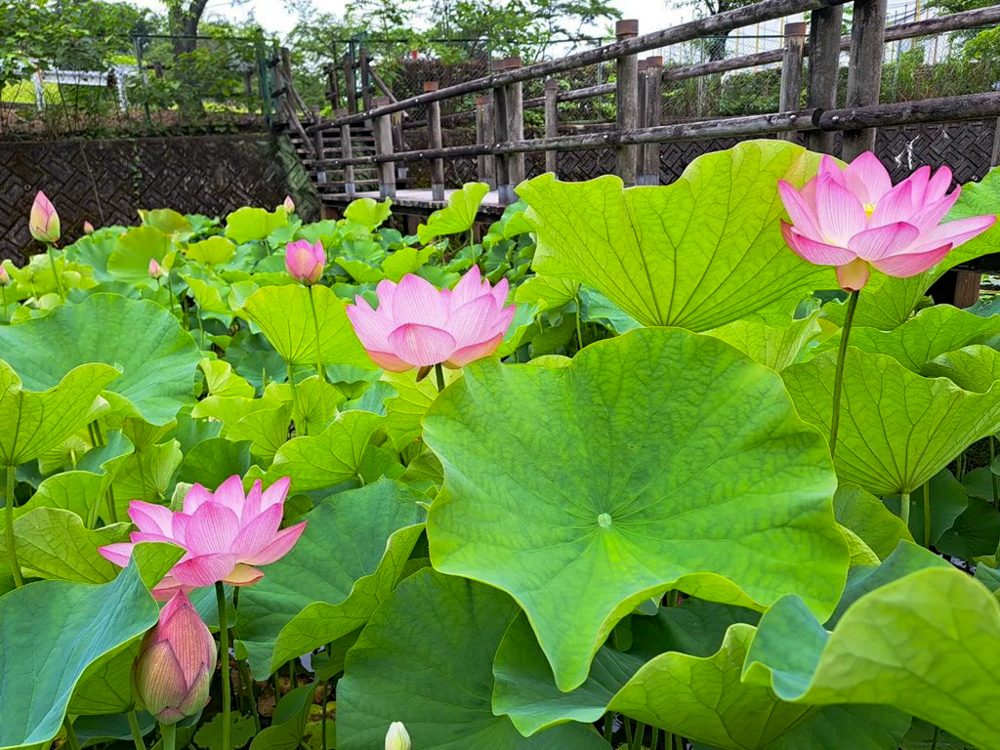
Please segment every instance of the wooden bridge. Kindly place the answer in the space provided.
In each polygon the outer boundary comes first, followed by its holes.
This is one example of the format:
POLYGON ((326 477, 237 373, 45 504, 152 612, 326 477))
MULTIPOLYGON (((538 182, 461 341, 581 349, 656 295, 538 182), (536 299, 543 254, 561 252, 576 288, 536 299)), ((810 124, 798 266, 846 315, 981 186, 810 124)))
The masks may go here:
POLYGON ((765 0, 756 4, 642 35, 635 20, 618 21, 615 42, 524 67, 518 57, 493 60, 490 75, 443 88, 427 80, 422 94, 398 100, 378 74, 364 48, 328 68, 328 97, 334 107, 333 119, 322 119, 317 108, 307 109, 295 90, 287 49, 274 64, 276 123, 289 134, 326 207, 334 214, 358 197, 393 198, 395 211, 418 217, 444 206, 454 185, 445 184, 445 160, 475 160, 475 178, 492 186, 481 208, 482 218, 494 217, 518 199, 513 190, 521 181, 544 170, 559 174, 560 155, 598 149, 614 150, 614 172, 628 185, 656 185, 666 181, 661 173, 661 148, 668 144, 762 137, 780 137, 847 160, 874 148, 877 128, 978 120, 994 123, 990 164, 1000 164, 1000 90, 891 104, 879 103, 885 44, 933 34, 993 26, 1000 22, 1000 5, 886 26, 887 0, 854 0, 850 35, 842 37, 843 0, 765 0), (665 123, 662 115, 663 83, 710 76, 780 62, 781 82, 778 111, 766 114, 665 123), (657 54, 640 60, 640 54, 786 17, 782 49, 679 67, 665 67, 657 54), (560 105, 603 96, 615 96, 616 122, 581 131, 560 126, 560 105), (558 76, 597 63, 614 63, 614 83, 561 91, 558 76), (475 142, 444 146, 442 125, 475 122, 475 142), (526 138, 524 113, 529 108, 544 109, 544 137, 526 138), (849 51, 845 106, 837 107, 842 50, 849 51), (442 102, 470 101, 474 95, 475 108, 441 116, 442 102), (523 83, 544 80, 544 96, 525 100, 523 83), (410 167, 429 168, 429 184, 413 184, 410 167), (411 148, 406 139, 418 132, 427 147, 411 148))

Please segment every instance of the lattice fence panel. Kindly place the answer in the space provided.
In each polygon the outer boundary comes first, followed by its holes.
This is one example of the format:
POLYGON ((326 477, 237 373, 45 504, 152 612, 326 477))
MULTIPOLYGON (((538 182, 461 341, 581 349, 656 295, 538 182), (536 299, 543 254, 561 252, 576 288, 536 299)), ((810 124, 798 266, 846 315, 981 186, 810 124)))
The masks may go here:
MULTIPOLYGON (((127 140, 73 140, 0 143, 0 257, 20 261, 23 255, 40 251, 28 233, 28 216, 36 190, 44 190, 56 206, 62 221, 64 242, 73 242, 81 233, 84 220, 97 225, 137 223, 136 209, 169 207, 182 212, 222 216, 244 205, 272 207, 281 202, 288 191, 288 180, 275 139, 268 135, 235 135, 231 136, 176 137, 127 140)), ((314 208, 305 197, 303 209, 314 208)))

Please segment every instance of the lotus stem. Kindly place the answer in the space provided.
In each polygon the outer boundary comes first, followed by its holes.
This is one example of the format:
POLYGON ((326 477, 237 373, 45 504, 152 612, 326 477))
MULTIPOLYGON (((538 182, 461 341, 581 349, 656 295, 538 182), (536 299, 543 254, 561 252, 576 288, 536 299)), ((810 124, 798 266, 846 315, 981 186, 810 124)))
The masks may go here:
POLYGON ((16 551, 14 529, 14 504, 15 466, 8 466, 6 472, 6 484, 5 503, 6 507, 5 520, 5 536, 9 557, 9 561, 13 577, 15 588, 23 585, 19 562, 16 551))
POLYGON ((54 247, 51 243, 47 243, 47 254, 54 276, 58 293, 62 302, 65 302, 65 293, 60 273, 55 262, 53 251, 54 247))
POLYGON ((633 737, 631 721, 627 717, 623 716, 623 722, 626 739, 625 746, 631 749, 633 737))
POLYGON ((929 481, 923 485, 924 530, 924 546, 929 549, 931 545, 931 508, 929 490, 929 481))
POLYGON ((118 523, 118 519, 116 503, 112 485, 108 485, 107 495, 109 510, 109 518, 112 523, 118 523))
POLYGON ((4 311, 8 305, 6 294, 6 289, 4 286, 0 286, 0 294, 2 294, 3 305, 4 311))
POLYGON ((939 735, 940 731, 939 727, 935 726, 931 746, 931 750, 937 750, 939 735))
MULTIPOLYGON (((294 380, 294 371, 293 366, 290 360, 286 360, 286 366, 287 378, 290 385, 292 398, 292 421, 295 426, 296 434, 298 434, 300 425, 297 389, 294 380)), ((302 435, 308 435, 308 428, 305 420, 301 419, 302 435)))
MULTIPOLYGON (((231 695, 229 661, 229 638, 227 616, 227 608, 224 585, 218 580, 215 584, 217 602, 219 626, 220 656, 222 700, 222 733, 221 750, 231 750, 231 695)), ((166 736, 164 750, 175 750, 171 747, 166 747, 166 736)))
POLYGON ((614 712, 607 712, 604 717, 604 739, 610 744, 612 744, 614 723, 614 712))
POLYGON ((66 732, 67 742, 71 750, 80 750, 80 746, 79 741, 71 722, 69 715, 67 714, 64 719, 63 725, 66 732))
POLYGON ((325 680, 318 688, 322 690, 321 705, 322 709, 321 716, 321 750, 327 750, 328 745, 327 734, 327 701, 328 695, 327 688, 329 683, 325 680))
POLYGON ((281 696, 280 683, 279 669, 276 669, 272 676, 273 676, 273 689, 275 700, 276 705, 281 696))
POLYGON ((675 746, 675 750, 684 750, 684 740, 682 736, 678 734, 673 735, 673 739, 675 746))
POLYGON ((989 435, 990 459, 990 471, 992 486, 992 491, 994 506, 998 509, 1000 509, 1000 491, 998 491, 998 478, 996 474, 993 470, 993 464, 995 460, 995 435, 989 435))
POLYGON ((856 290, 851 292, 849 300, 837 359, 834 384, 830 434, 830 446, 831 458, 835 457, 840 414, 840 408, 843 374, 847 350, 848 342, 860 292, 856 290))
POLYGON ((127 716, 128 722, 136 750, 146 750, 142 734, 138 722, 138 721, 135 709, 128 711, 127 716))
POLYGON ((142 461, 142 453, 136 449, 135 453, 141 485, 143 500, 148 502, 149 500, 146 479, 142 461))
MULTIPOLYGON (((160 728, 162 743, 162 750, 176 750, 176 724, 165 724, 161 723, 160 728)), ((223 731, 224 737, 228 737, 228 726, 224 724, 223 731)))
POLYGON ((317 373, 322 381, 326 381, 325 370, 322 361, 322 357, 320 347, 320 331, 318 317, 314 298, 313 285, 308 285, 308 290, 314 328, 316 337, 317 357, 316 367, 317 373))
POLYGON ((909 528, 910 506, 910 492, 903 492, 900 498, 900 517, 904 524, 909 528))
POLYGON ((641 722, 637 722, 632 744, 632 750, 642 750, 642 741, 645 730, 645 725, 641 722))
POLYGON ((171 315, 177 316, 175 301, 172 286, 168 275, 166 282, 166 286, 168 291, 168 295, 170 303, 171 315))
POLYGON ((656 750, 659 742, 659 728, 655 726, 651 728, 651 739, 649 747, 653 750, 656 750))
POLYGON ((578 343, 578 351, 582 351, 584 344, 583 344, 581 320, 582 314, 582 300, 578 292, 575 298, 577 311, 576 312, 576 331, 578 343))
POLYGON ((252 678, 245 661, 238 658, 237 663, 238 672, 241 682, 245 687, 246 695, 257 733, 261 731, 260 718, 258 713, 252 678))
POLYGON ((439 363, 434 366, 435 370, 437 386, 439 392, 443 391, 445 387, 445 382, 444 378, 443 367, 441 363, 439 363))

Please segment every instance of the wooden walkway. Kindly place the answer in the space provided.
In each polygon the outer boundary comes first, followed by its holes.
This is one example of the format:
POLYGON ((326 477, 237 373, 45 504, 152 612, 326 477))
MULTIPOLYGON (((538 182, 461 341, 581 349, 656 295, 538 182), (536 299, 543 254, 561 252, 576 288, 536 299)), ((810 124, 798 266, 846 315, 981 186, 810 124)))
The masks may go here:
MULTIPOLYGON (((413 211, 402 213, 412 213, 424 215, 446 206, 455 189, 445 189, 445 201, 436 201, 432 199, 432 193, 430 189, 397 189, 396 194, 392 199, 394 209, 413 209, 413 211)), ((381 200, 380 192, 376 191, 366 191, 357 193, 350 197, 341 193, 328 193, 323 196, 324 204, 340 210, 354 200, 361 198, 371 198, 377 201, 381 200)), ((500 201, 497 190, 491 190, 484 198, 480 206, 479 215, 501 216, 505 207, 500 201)))

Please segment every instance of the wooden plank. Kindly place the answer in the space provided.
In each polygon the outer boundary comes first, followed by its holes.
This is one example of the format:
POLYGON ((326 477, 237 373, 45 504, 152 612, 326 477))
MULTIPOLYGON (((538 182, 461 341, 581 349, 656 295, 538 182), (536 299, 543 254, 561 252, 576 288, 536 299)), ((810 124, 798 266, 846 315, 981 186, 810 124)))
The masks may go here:
MULTIPOLYGON (((642 125, 646 128, 660 127, 662 115, 662 74, 663 58, 659 56, 650 56, 645 60, 647 73, 645 119, 642 125)), ((641 185, 658 185, 660 181, 660 147, 658 143, 649 143, 644 146, 643 158, 637 183, 641 185)))
MULTIPOLYGON (((507 100, 504 88, 501 86, 493 90, 494 112, 494 135, 493 142, 484 148, 484 153, 491 154, 496 154, 495 164, 496 176, 496 182, 498 193, 507 195, 512 193, 512 188, 510 174, 510 158, 508 154, 496 150, 499 145, 508 141, 508 135, 507 100)), ((494 70, 503 71, 505 63, 505 59, 493 61, 492 66, 494 70)))
POLYGON ((991 158, 991 168, 1000 165, 1000 118, 997 118, 995 125, 995 134, 993 148, 991 158))
MULTIPOLYGON (((781 75, 779 99, 779 112, 798 111, 801 107, 801 100, 804 52, 807 24, 799 21, 785 24, 785 42, 784 51, 781 67, 781 75)), ((788 141, 794 140, 794 132, 788 132, 779 136, 788 141)))
MULTIPOLYGON (((348 123, 341 126, 341 147, 342 159, 347 160, 344 166, 344 178, 345 192, 348 196, 352 196, 356 193, 354 166, 348 161, 353 158, 351 127, 348 123)), ((346 110, 338 110, 337 115, 346 112, 346 110)))
POLYGON ((362 45, 359 51, 359 55, 362 102, 365 110, 372 110, 372 89, 370 71, 370 63, 367 49, 362 45))
MULTIPOLYGON (((504 86, 507 108, 507 136, 511 141, 524 141, 523 100, 523 85, 521 81, 514 81, 504 86)), ((508 204, 515 202, 517 198, 513 189, 525 179, 525 158, 523 153, 514 153, 509 162, 509 189, 500 194, 501 200, 507 200, 508 204)), ((520 69, 522 64, 520 56, 513 56, 506 59, 505 70, 510 71, 520 69)))
MULTIPOLYGON (((431 149, 441 149, 443 145, 441 123, 440 102, 435 101, 428 104, 428 117, 429 125, 428 144, 431 149)), ((432 158, 430 164, 432 197, 436 200, 444 200, 444 163, 442 158, 432 158)), ((424 92, 438 91, 438 81, 426 81, 423 86, 424 92)))
MULTIPOLYGON (((392 137, 391 114, 387 113, 374 118, 373 124, 376 152, 380 166, 379 183, 379 192, 382 199, 396 196, 396 186, 395 163, 393 158, 394 152, 392 137)), ((376 106, 383 106, 387 99, 376 99, 376 106)))
MULTIPOLYGON (((880 94, 887 6, 887 0, 855 0, 853 9, 850 61, 848 72, 846 104, 848 108, 865 107, 878 104, 880 94)), ((862 153, 873 150, 875 142, 875 128, 870 128, 845 131, 842 150, 842 158, 849 162, 862 153)))
MULTIPOLYGON (((840 5, 813 11, 811 15, 810 34, 808 49, 810 56, 806 106, 810 108, 831 109, 836 108, 839 77, 839 63, 842 39, 841 34, 843 9, 840 5)), ((830 154, 834 152, 834 137, 832 133, 821 131, 813 131, 807 134, 807 146, 814 151, 830 154)))
POLYGON ((946 122, 964 120, 985 119, 1000 116, 1000 92, 990 92, 907 102, 874 105, 856 108, 848 108, 823 111, 818 119, 818 125, 821 129, 831 131, 842 130, 846 131, 895 125, 915 124, 927 122, 946 122))
MULTIPOLYGON (((638 112, 638 54, 634 53, 619 57, 616 61, 616 123, 619 130, 635 130, 639 127, 638 112)), ((620 144, 615 149, 616 165, 616 173, 626 186, 634 185, 637 177, 638 151, 635 145, 620 144)), ((638 21, 634 19, 626 19, 616 22, 616 37, 619 42, 635 39, 638 35, 638 21)))
MULTIPOLYGON (((348 117, 357 112, 357 101, 356 82, 353 59, 351 53, 346 53, 343 59, 343 65, 345 77, 345 91, 347 103, 347 108, 349 111, 348 117)), ((335 123, 331 123, 331 127, 341 123, 347 118, 346 117, 340 117, 335 123)), ((356 121, 361 124, 365 118, 356 121)))
MULTIPOLYGON (((560 83, 555 79, 547 79, 544 84, 545 98, 545 134, 547 138, 557 137, 558 133, 558 106, 557 97, 560 83)), ((548 149, 545 153, 545 171, 550 172, 558 176, 558 167, 557 163, 558 151, 548 149)))

